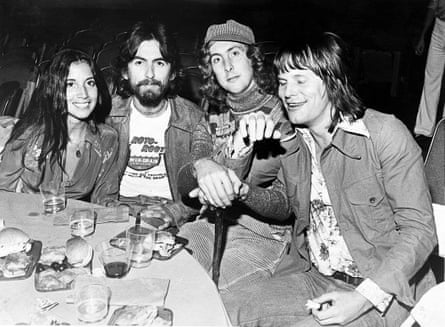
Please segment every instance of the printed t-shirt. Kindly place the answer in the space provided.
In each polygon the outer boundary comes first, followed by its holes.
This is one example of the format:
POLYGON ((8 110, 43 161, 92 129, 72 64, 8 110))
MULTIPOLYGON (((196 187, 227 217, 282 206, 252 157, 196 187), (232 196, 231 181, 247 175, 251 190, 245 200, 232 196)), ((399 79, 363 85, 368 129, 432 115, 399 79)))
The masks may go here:
POLYGON ((130 155, 129 160, 120 185, 120 195, 130 197, 141 195, 152 196, 160 196, 168 199, 172 199, 165 163, 165 134, 169 121, 171 113, 170 105, 167 105, 167 109, 159 116, 153 117, 142 115, 131 103, 129 139, 130 155))

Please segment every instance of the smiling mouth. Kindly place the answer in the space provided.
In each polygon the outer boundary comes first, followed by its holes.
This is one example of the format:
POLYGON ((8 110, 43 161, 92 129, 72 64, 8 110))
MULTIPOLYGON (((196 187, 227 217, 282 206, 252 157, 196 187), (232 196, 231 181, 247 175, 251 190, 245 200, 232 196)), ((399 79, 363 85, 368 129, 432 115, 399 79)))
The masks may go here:
POLYGON ((232 76, 228 78, 227 77, 227 82, 232 82, 238 79, 240 77, 238 76, 232 76))
POLYGON ((90 102, 74 102, 73 104, 77 107, 85 108, 89 106, 90 102))
POLYGON ((297 109, 301 107, 305 104, 306 104, 307 101, 304 101, 300 102, 287 102, 287 107, 292 110, 293 110, 297 109))

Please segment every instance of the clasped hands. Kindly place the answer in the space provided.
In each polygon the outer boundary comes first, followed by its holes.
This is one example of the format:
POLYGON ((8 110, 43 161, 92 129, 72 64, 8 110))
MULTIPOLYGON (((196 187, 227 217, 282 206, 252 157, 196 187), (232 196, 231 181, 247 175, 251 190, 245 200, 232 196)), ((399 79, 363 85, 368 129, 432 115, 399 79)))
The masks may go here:
MULTIPOLYGON (((233 200, 245 199, 250 188, 246 183, 242 182, 233 170, 223 166, 209 158, 204 158, 196 161, 194 165, 198 187, 191 191, 188 195, 192 198, 198 198, 203 206, 202 211, 208 207, 219 208, 225 208, 232 205, 233 200)), ((243 147, 251 146, 254 142, 258 142, 267 139, 280 139, 280 132, 275 129, 276 124, 271 117, 261 112, 256 112, 245 116, 240 120, 238 130, 234 133, 233 142, 234 146, 243 147)))

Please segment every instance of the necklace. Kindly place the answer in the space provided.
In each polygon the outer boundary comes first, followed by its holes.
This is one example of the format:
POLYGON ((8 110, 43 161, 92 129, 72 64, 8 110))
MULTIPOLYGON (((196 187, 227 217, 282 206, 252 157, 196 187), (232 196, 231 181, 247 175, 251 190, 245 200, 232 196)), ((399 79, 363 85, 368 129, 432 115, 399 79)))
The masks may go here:
POLYGON ((80 158, 82 154, 81 150, 81 146, 80 146, 82 142, 76 143, 70 141, 69 144, 71 144, 72 147, 75 147, 75 151, 74 152, 76 157, 79 158, 80 158))

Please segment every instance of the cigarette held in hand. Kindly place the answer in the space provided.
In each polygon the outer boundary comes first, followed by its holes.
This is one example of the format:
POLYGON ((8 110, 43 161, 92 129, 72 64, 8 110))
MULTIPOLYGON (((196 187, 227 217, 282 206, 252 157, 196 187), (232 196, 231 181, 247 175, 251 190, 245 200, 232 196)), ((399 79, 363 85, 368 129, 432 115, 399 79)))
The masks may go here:
POLYGON ((306 305, 305 303, 307 309, 310 310, 320 310, 321 308, 321 304, 316 302, 309 299, 306 303, 306 305))

